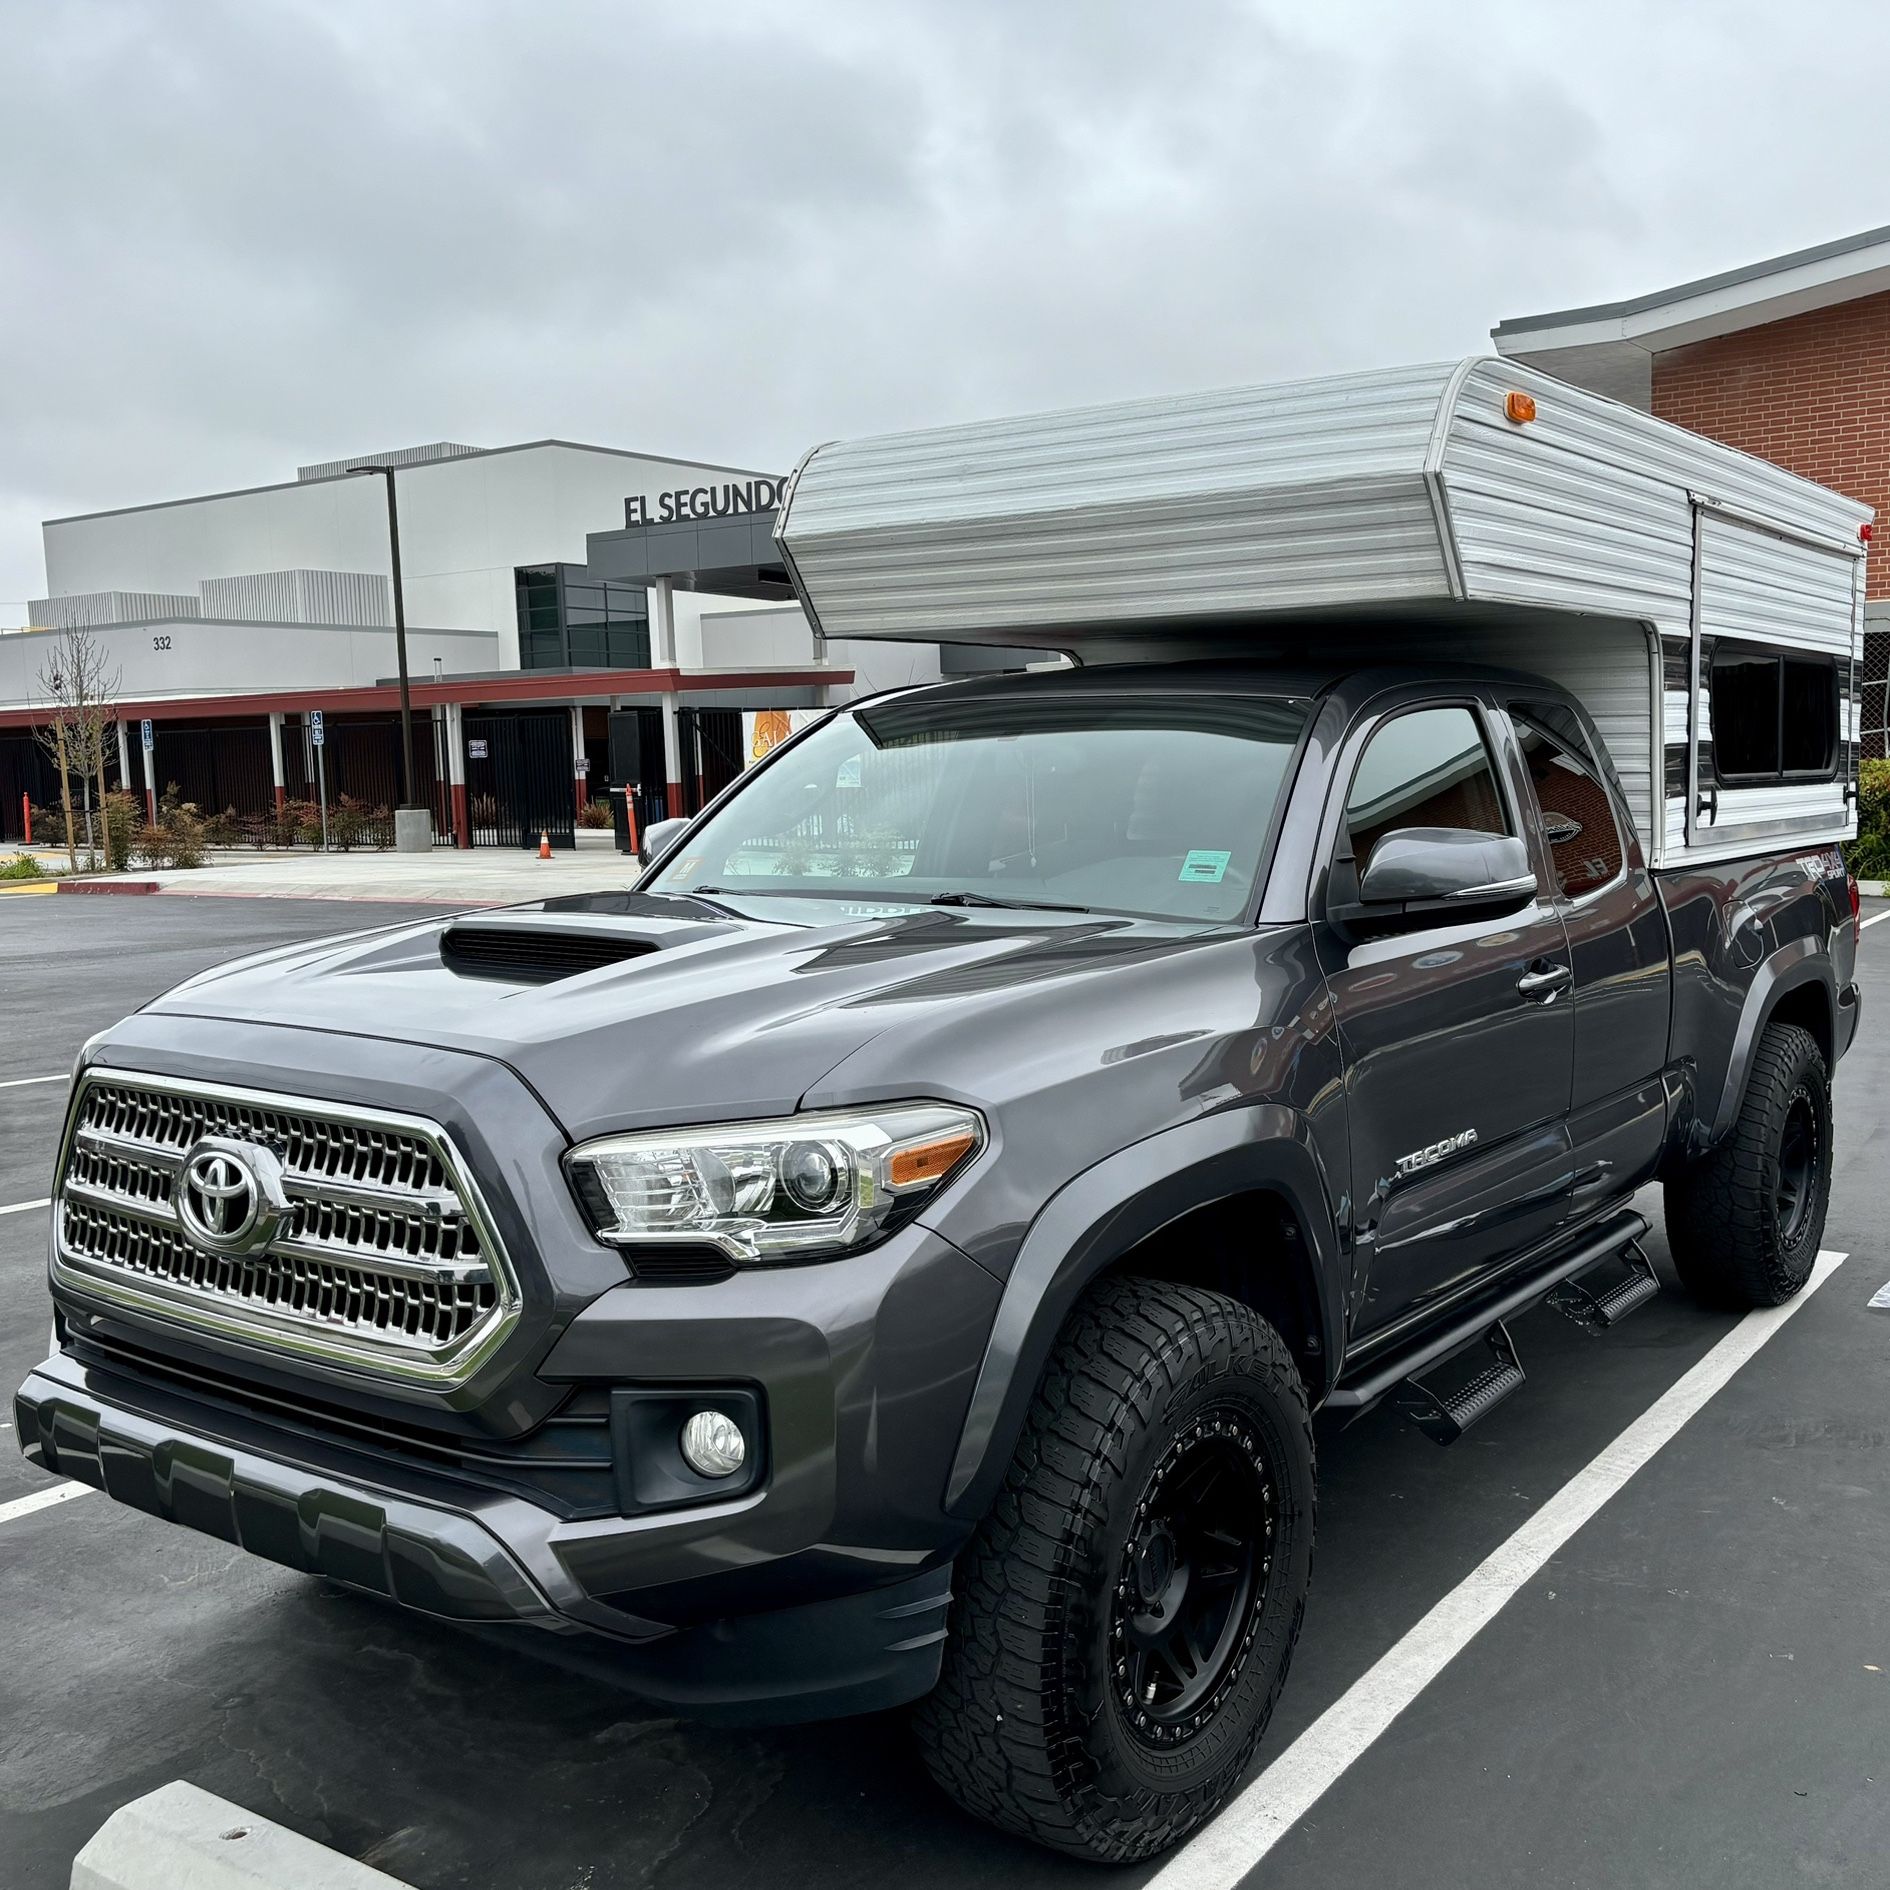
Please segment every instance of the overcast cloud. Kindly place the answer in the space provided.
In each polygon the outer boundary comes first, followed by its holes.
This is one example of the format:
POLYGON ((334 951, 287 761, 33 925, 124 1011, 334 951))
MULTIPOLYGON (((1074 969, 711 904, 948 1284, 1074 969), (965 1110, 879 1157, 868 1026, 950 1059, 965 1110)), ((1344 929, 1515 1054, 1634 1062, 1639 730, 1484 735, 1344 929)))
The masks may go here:
POLYGON ((956 418, 1473 351, 1496 319, 1636 293, 1890 220, 1880 133, 1890 11, 1877 6, 1350 0, 850 0, 666 5, 533 0, 0 0, 0 69, 7 77, 0 177, 0 623, 42 589, 41 518, 291 477, 296 463, 445 437, 482 445, 552 435, 759 467, 786 466, 816 439, 956 418))

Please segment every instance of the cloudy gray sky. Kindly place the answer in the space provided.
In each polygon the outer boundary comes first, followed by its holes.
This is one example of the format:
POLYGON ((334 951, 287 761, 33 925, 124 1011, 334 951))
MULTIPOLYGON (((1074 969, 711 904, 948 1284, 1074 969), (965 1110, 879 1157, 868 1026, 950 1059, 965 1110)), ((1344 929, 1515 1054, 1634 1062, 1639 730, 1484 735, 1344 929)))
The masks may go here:
POLYGON ((1890 9, 1872 6, 1573 0, 773 0, 0 0, 0 623, 42 589, 41 518, 290 477, 297 462, 443 437, 487 445, 552 434, 717 461, 778 466, 820 437, 1068 403, 1472 351, 1497 318, 1634 293, 1890 220, 1880 132, 1890 9))

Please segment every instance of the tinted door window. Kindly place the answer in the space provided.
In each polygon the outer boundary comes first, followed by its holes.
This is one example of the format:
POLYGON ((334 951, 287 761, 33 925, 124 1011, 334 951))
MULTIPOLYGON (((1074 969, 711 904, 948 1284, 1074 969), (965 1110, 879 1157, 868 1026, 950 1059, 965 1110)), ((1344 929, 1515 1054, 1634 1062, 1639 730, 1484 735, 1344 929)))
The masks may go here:
POLYGON ((1526 711, 1516 710, 1518 739, 1527 763, 1561 892, 1571 898, 1580 898, 1610 884, 1622 871, 1625 861, 1625 845, 1610 797, 1592 767, 1541 728, 1526 711))
POLYGON ((1475 717, 1463 706, 1412 711, 1391 719, 1371 737, 1355 774, 1346 807, 1347 828, 1358 871, 1363 874, 1373 847, 1384 834, 1401 828, 1426 827, 1503 834, 1511 831, 1486 745, 1475 717))

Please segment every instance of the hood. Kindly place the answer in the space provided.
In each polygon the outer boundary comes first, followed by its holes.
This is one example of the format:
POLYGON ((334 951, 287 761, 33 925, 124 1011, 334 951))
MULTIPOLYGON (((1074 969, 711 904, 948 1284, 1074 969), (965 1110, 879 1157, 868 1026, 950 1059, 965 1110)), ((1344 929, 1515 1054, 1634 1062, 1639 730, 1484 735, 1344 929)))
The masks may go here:
POLYGON ((624 892, 573 896, 276 949, 199 974, 147 1007, 159 1013, 254 1022, 433 1046, 495 1058, 517 1070, 574 1139, 618 1128, 789 1113, 821 1078, 879 1034, 969 1000, 1084 978, 1121 959, 1186 950, 1227 930, 1114 915, 852 903, 840 899, 707 897, 624 892))

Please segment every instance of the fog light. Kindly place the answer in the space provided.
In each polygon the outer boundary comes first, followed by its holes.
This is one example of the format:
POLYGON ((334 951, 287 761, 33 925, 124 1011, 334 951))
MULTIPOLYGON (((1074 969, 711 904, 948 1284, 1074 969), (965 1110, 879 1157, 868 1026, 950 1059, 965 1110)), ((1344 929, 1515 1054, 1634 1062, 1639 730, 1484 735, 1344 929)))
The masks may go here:
POLYGON ((702 1410, 689 1417, 681 1431, 680 1446, 683 1456, 692 1469, 705 1477, 723 1478, 733 1475, 742 1468, 746 1458, 746 1443, 740 1425, 720 1411, 702 1410))

